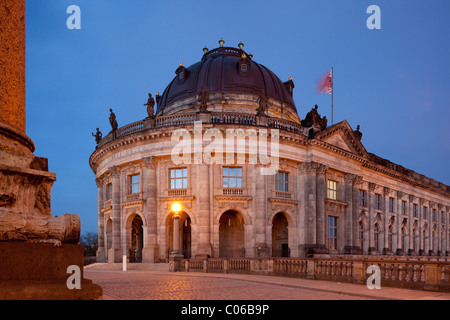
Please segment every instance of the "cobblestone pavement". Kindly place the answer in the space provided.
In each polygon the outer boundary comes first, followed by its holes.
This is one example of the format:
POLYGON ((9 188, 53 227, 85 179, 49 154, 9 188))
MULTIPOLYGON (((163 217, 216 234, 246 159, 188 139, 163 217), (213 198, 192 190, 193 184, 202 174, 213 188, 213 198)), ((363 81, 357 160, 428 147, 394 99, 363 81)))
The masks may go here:
POLYGON ((282 284, 258 282, 240 279, 226 278, 197 274, 175 274, 150 271, 128 271, 124 272, 113 270, 86 270, 84 276, 102 287, 104 292, 103 300, 320 300, 343 300, 368 299, 367 297, 363 297, 337 293, 320 291, 296 287, 288 287, 282 284))

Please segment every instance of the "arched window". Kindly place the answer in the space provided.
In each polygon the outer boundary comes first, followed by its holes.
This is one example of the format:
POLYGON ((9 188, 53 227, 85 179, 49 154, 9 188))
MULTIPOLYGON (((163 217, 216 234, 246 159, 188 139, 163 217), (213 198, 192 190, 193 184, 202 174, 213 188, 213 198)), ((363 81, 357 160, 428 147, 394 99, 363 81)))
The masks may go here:
POLYGON ((379 252, 379 226, 377 222, 374 226, 374 245, 375 251, 379 252))

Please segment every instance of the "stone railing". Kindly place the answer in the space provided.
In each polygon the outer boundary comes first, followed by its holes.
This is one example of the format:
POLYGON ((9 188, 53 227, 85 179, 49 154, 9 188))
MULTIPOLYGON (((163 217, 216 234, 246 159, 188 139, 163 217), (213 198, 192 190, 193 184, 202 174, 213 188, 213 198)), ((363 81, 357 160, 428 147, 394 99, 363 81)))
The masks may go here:
POLYGON ((268 258, 264 259, 250 258, 242 258, 222 259, 218 258, 182 260, 179 264, 177 271, 192 272, 239 273, 294 277, 309 279, 365 284, 370 275, 367 271, 369 266, 378 266, 380 271, 380 278, 381 286, 385 286, 450 292, 450 260, 443 258, 415 258, 359 257, 354 258, 344 257, 334 258, 307 258, 303 259, 291 258, 268 258))
POLYGON ((207 113, 203 114, 199 113, 167 115, 168 116, 160 116, 153 119, 147 119, 139 121, 123 126, 116 131, 115 136, 111 132, 102 139, 98 146, 102 146, 115 139, 146 130, 175 126, 179 126, 194 125, 194 121, 202 121, 203 124, 233 124, 257 126, 257 125, 299 133, 304 133, 304 129, 300 124, 288 120, 273 118, 268 118, 264 121, 258 121, 258 116, 250 114, 246 114, 226 112, 207 113))

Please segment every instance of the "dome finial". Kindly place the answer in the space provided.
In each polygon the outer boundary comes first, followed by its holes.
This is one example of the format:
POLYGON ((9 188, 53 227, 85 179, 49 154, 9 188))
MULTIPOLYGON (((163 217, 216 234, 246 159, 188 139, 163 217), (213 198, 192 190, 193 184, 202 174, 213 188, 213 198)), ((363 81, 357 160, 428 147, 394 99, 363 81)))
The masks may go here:
POLYGON ((241 41, 238 45, 238 46, 242 51, 244 46, 244 45, 241 41))
POLYGON ((219 40, 219 43, 220 47, 223 47, 225 42, 222 38, 219 40))
POLYGON ((204 48, 203 48, 204 55, 205 54, 210 50, 205 46, 204 48))
POLYGON ((185 66, 184 65, 183 62, 180 62, 179 65, 181 67, 185 66))

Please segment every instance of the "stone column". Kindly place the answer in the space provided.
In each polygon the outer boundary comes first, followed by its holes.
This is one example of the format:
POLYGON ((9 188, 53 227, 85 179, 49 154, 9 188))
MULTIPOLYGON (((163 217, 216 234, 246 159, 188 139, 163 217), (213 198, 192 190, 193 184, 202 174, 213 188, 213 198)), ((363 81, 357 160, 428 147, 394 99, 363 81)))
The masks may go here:
POLYGON ((144 199, 146 199, 145 210, 145 215, 147 223, 146 238, 144 243, 144 247, 142 251, 142 261, 146 263, 153 263, 159 261, 159 247, 157 241, 157 171, 158 159, 152 156, 150 157, 143 158, 144 174, 144 199))
POLYGON ((26 101, 25 78, 25 36, 26 32, 25 19, 25 0, 3 0, 0 9, 0 37, 1 41, 0 52, 0 123, 4 123, 16 129, 25 135, 26 132, 26 101))
POLYGON ((389 211, 389 200, 390 188, 386 187, 383 187, 383 238, 383 242, 384 246, 382 250, 383 250, 383 254, 391 254, 392 252, 389 246, 388 240, 389 236, 389 222, 390 218, 389 211))
POLYGON ((98 247, 96 255, 96 262, 106 262, 105 242, 104 233, 104 215, 102 211, 104 204, 104 181, 99 178, 95 179, 98 190, 98 247))
MULTIPOLYGON (((408 199, 409 199, 408 211, 408 215, 409 219, 408 218, 409 224, 409 244, 408 255, 416 255, 416 253, 413 248, 414 248, 415 234, 414 236, 413 229, 414 222, 413 215, 413 202, 415 198, 415 196, 413 195, 409 195, 408 199)), ((418 208, 419 210, 419 214, 420 212, 420 208, 418 208)))
MULTIPOLYGON (((425 212, 424 207, 425 202, 423 198, 419 198, 419 209, 418 207, 419 213, 419 220, 418 227, 419 239, 419 243, 418 254, 421 255, 425 255, 426 250, 425 246, 424 223, 424 216, 425 212)), ((428 219, 429 217, 429 211, 428 213, 428 219)))
POLYGON ((397 220, 397 247, 396 254, 399 255, 404 255, 405 253, 405 248, 402 247, 402 225, 404 217, 402 215, 402 202, 403 192, 399 191, 397 191, 397 216, 396 214, 397 220))
POLYGON ((267 206, 266 183, 266 179, 269 177, 261 174, 260 165, 254 167, 255 181, 256 190, 255 199, 255 218, 253 224, 253 229, 255 240, 254 256, 258 258, 267 258, 271 256, 270 248, 267 244, 266 233, 266 210, 267 206))
POLYGON ((317 253, 327 253, 328 251, 326 248, 326 229, 327 221, 325 213, 325 200, 327 196, 327 191, 326 172, 329 168, 327 166, 317 163, 316 162, 317 174, 317 201, 316 205, 317 219, 316 225, 317 231, 317 241, 316 239, 317 247, 317 253))
POLYGON ((108 262, 111 263, 122 262, 122 253, 121 237, 120 204, 120 194, 121 190, 120 185, 120 169, 114 166, 108 169, 112 177, 112 224, 113 222, 112 231, 112 246, 108 253, 108 262))
POLYGON ((209 165, 204 163, 200 164, 196 164, 197 193, 196 196, 197 201, 196 203, 198 218, 198 245, 195 257, 198 258, 204 258, 211 257, 210 228, 210 200, 209 171, 209 165))
POLYGON ((353 204, 352 202, 353 208, 352 214, 353 216, 352 220, 353 224, 353 246, 354 254, 363 254, 363 248, 360 247, 360 244, 358 240, 359 238, 359 219, 360 215, 359 206, 359 191, 361 187, 362 180, 362 176, 355 176, 353 185, 352 189, 353 197, 353 204))
POLYGON ((348 254, 360 254, 359 245, 357 242, 358 236, 358 203, 359 191, 358 187, 359 183, 363 178, 353 174, 346 174, 344 178, 345 180, 345 202, 347 202, 347 207, 345 208, 344 225, 344 237, 345 243, 344 252, 348 254))
POLYGON ((374 192, 376 187, 375 183, 370 183, 369 181, 368 196, 368 229, 369 233, 368 246, 368 253, 371 254, 375 254, 377 253, 374 246, 374 232, 375 210, 375 194, 374 192))
POLYGON ((304 240, 304 244, 300 247, 300 251, 303 251, 304 255, 308 256, 314 253, 314 250, 316 246, 316 175, 316 171, 314 167, 311 163, 303 163, 298 166, 301 177, 303 179, 304 193, 304 200, 302 205, 304 209, 304 240))

